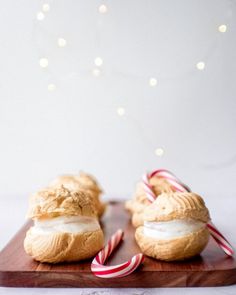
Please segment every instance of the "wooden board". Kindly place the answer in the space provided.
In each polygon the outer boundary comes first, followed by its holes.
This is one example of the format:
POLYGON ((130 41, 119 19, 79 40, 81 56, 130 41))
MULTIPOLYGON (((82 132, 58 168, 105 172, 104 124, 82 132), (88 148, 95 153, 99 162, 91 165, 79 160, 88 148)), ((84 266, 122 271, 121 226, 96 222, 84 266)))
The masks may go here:
MULTIPOLYGON (((0 254, 0 286, 25 287, 181 287, 204 286, 220 286, 234 284, 236 283, 236 261, 232 258, 227 257, 211 239, 207 247, 200 256, 185 262, 172 263, 162 262, 146 257, 143 265, 135 272, 127 277, 116 279, 104 279, 95 277, 90 270, 90 265, 91 261, 87 261, 75 263, 54 265, 38 263, 25 254, 23 247, 23 242, 26 230, 30 227, 30 223, 27 223, 16 235, 3 250, 0 254)), ((134 239, 134 230, 130 222, 129 214, 125 211, 122 203, 116 202, 111 202, 102 221, 102 226, 105 233, 106 239, 119 228, 125 229, 125 238, 122 244, 111 258, 108 264, 114 264, 123 262, 139 251, 134 239)))

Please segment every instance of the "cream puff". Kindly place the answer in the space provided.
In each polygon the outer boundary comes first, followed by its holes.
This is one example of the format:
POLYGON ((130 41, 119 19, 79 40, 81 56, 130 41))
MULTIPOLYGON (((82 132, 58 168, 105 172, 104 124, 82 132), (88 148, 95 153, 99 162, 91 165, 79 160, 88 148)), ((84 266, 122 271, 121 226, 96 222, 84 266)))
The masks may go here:
POLYGON ((99 250, 104 246, 104 235, 97 218, 96 211, 90 195, 87 194, 83 191, 73 191, 61 186, 62 187, 46 188, 34 194, 30 199, 30 203, 28 217, 33 219, 34 223, 27 232, 24 242, 24 248, 26 252, 36 260, 42 262, 55 263, 69 261, 77 261, 94 257, 99 250))
POLYGON ((59 176, 50 183, 49 185, 53 187, 55 186, 62 185, 66 188, 70 189, 71 190, 79 190, 77 191, 83 190, 91 194, 91 196, 93 199, 95 207, 97 211, 98 216, 101 217, 105 211, 106 205, 105 203, 101 202, 100 197, 102 193, 102 190, 99 185, 97 181, 92 175, 82 172, 80 174, 76 175, 63 175, 59 176))
MULTIPOLYGON (((143 213, 146 207, 150 205, 151 204, 149 200, 148 200, 145 192, 143 188, 143 184, 141 182, 137 184, 137 185, 135 193, 132 199, 127 201, 126 200, 125 207, 132 215, 131 220, 132 218, 132 224, 135 228, 136 227, 143 225, 143 213)), ((150 179, 150 183, 152 186, 156 196, 160 195, 162 193, 167 192, 165 193, 173 192, 173 190, 169 182, 165 179, 155 176, 150 179)))
POLYGON ((161 260, 169 261, 182 260, 192 257, 202 252, 209 240, 209 232, 206 224, 210 219, 209 212, 202 198, 194 193, 183 192, 185 193, 173 192, 175 193, 164 193, 158 196, 154 202, 144 210, 144 225, 137 228, 135 234, 135 238, 141 250, 146 255, 161 260))

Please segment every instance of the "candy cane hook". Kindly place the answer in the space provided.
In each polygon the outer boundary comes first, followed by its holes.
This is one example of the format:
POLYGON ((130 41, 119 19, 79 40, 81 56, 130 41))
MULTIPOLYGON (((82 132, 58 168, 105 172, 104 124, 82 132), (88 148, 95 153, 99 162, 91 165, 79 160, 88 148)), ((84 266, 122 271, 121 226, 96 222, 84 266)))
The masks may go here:
POLYGON ((95 276, 102 278, 117 278, 126 276, 130 274, 136 270, 139 265, 143 262, 144 258, 143 254, 141 253, 135 255, 129 260, 121 264, 110 266, 108 266, 104 265, 107 259, 115 249, 118 245, 122 239, 124 234, 122 230, 120 228, 110 239, 107 244, 96 256, 93 260, 91 266, 91 270, 95 276))

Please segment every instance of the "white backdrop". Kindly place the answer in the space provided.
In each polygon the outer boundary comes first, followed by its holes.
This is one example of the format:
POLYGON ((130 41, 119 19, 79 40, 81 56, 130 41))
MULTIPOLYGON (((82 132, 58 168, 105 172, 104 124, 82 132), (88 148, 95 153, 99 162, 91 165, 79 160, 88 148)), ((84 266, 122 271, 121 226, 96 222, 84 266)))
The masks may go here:
POLYGON ((44 185, 55 176, 62 173, 75 173, 81 169, 95 174, 108 195, 120 198, 127 196, 133 191, 135 183, 144 171, 164 167, 173 171, 194 190, 205 195, 226 197, 235 193, 236 159, 236 139, 235 135, 236 115, 235 81, 236 67, 236 2, 219 0, 145 1, 138 0, 122 1, 63 0, 51 1, 1 0, 0 19, 0 119, 1 151, 0 156, 1 194, 12 196, 25 196, 44 185), (41 58, 48 59, 48 67, 43 68, 38 64, 41 58), (66 47, 58 47, 58 37, 66 40, 66 47), (104 63, 98 67, 94 64, 95 57, 100 57, 104 63), (202 61, 206 67, 200 71, 195 65, 202 61), (41 6, 47 2, 50 10, 45 12, 41 6), (99 6, 105 4, 106 13, 99 12, 99 6), (150 86, 150 78, 156 78, 156 85, 150 86), (162 156, 155 155, 156 148, 161 148, 162 156), (223 32, 218 30, 224 24, 223 32), (55 85, 48 88, 49 83, 55 85))

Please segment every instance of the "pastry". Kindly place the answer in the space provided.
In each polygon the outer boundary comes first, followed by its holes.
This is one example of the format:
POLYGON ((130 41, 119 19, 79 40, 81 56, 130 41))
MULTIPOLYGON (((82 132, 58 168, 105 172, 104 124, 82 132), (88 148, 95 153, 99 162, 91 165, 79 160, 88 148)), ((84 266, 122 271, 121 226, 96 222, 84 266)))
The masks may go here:
POLYGON ((148 256, 158 259, 167 261, 182 260, 192 257, 200 253, 204 249, 208 242, 209 236, 209 232, 206 224, 210 219, 209 213, 202 198, 196 194, 186 192, 182 193, 176 192, 164 193, 158 196, 158 197, 151 205, 147 206, 143 213, 144 225, 137 228, 135 234, 135 238, 142 252, 148 256))
POLYGON ((27 231, 24 243, 24 248, 26 252, 36 260, 42 262, 57 263, 67 261, 77 261, 89 258, 94 257, 99 250, 103 247, 104 241, 104 236, 99 224, 93 202, 91 196, 84 191, 73 191, 62 186, 58 187, 51 187, 43 189, 31 196, 28 217, 33 219, 34 225, 27 231))
MULTIPOLYGON (((143 184, 141 182, 137 184, 136 191, 134 195, 133 199, 126 201, 125 206, 125 207, 132 215, 131 219, 132 221, 132 225, 135 227, 141 226, 143 223, 143 212, 145 208, 151 204, 149 200, 148 200, 145 192, 143 188, 143 184)), ((168 193, 169 192, 173 192, 173 190, 171 186, 167 180, 155 176, 150 179, 150 184, 151 184, 156 195, 157 196, 164 192, 168 193)))
POLYGON ((106 206, 106 204, 101 202, 100 197, 102 191, 98 183, 92 175, 82 172, 80 174, 76 175, 63 175, 59 176, 54 180, 50 183, 50 186, 55 186, 62 185, 67 188, 69 189, 76 190, 83 190, 90 193, 93 199, 95 207, 97 211, 98 216, 101 217, 105 210, 106 206))

